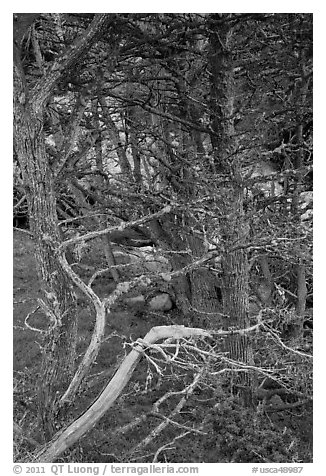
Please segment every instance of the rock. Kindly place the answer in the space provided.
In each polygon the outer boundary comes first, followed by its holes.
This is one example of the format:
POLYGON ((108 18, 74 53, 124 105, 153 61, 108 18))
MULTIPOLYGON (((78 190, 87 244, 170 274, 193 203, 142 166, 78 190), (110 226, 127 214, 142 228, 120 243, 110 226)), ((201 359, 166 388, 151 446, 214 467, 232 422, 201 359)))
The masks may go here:
POLYGON ((271 397, 268 403, 273 406, 279 406, 284 404, 283 400, 282 399, 279 395, 276 394, 271 397))
POLYGON ((133 255, 119 251, 115 251, 117 252, 114 252, 114 257, 117 265, 118 264, 127 264, 136 263, 139 261, 138 258, 133 256, 133 255))
POLYGON ((167 272, 171 271, 171 266, 168 260, 162 256, 156 256, 150 255, 146 257, 144 264, 144 265, 147 270, 154 273, 158 273, 167 272))
POLYGON ((126 304, 131 307, 135 305, 143 304, 145 303, 145 299, 144 295, 137 295, 139 296, 129 297, 131 298, 126 298, 125 301, 126 304))
POLYGON ((173 304, 170 295, 166 293, 162 293, 157 295, 150 300, 148 304, 150 308, 151 309, 157 311, 169 311, 173 306, 173 304))

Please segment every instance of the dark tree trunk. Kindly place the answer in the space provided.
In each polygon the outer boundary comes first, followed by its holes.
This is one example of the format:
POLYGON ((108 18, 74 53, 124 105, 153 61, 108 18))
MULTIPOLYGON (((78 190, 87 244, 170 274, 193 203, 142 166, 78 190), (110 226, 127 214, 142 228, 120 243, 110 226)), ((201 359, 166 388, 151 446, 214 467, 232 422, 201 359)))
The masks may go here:
POLYGON ((42 131, 42 114, 34 111, 28 102, 21 102, 20 98, 24 93, 22 81, 16 65, 15 72, 14 119, 14 132, 15 148, 23 176, 28 204, 30 221, 30 229, 33 234, 37 267, 42 293, 43 309, 48 320, 48 330, 43 345, 43 353, 39 386, 39 413, 46 439, 50 438, 55 431, 54 420, 57 392, 61 394, 69 382, 74 370, 76 337, 77 333, 76 299, 72 286, 56 258, 56 250, 60 242, 60 235, 57 221, 55 196, 52 176, 47 159, 42 131))
MULTIPOLYGON (((243 209, 243 201, 242 190, 235 191, 228 207, 225 207, 226 214, 222 224, 225 252, 222 259, 222 292, 224 325, 226 329, 234 328, 241 329, 249 327, 249 266, 247 254, 245 246, 249 233, 249 227, 245 221, 243 209)), ((231 359, 247 364, 253 364, 253 353, 249 334, 231 336, 227 343, 227 350, 231 359)), ((246 404, 251 404, 251 396, 253 383, 251 373, 240 373, 238 377, 234 379, 235 389, 240 389, 240 394, 246 404)))
POLYGON ((294 337, 301 337, 303 333, 303 326, 304 318, 306 310, 307 288, 306 279, 306 268, 302 259, 296 267, 297 273, 297 296, 296 309, 297 319, 294 330, 294 337))
MULTIPOLYGON (((213 14, 210 18, 210 42, 209 61, 211 73, 211 123, 212 129, 211 140, 213 148, 216 171, 229 179, 229 184, 220 189, 220 207, 223 217, 220 222, 221 239, 223 247, 221 285, 224 321, 224 328, 246 328, 249 324, 249 266, 246 248, 249 231, 249 227, 246 221, 243 206, 243 189, 241 185, 241 165, 239 156, 235 152, 233 119, 234 115, 234 87, 232 51, 232 29, 230 25, 228 15, 213 14)), ((226 343, 226 349, 230 358, 248 364, 252 364, 253 356, 250 338, 245 335, 233 335, 226 343)), ((251 403, 252 386, 253 382, 249 373, 240 373, 239 377, 234 379, 235 389, 240 389, 240 394, 247 405, 251 403)))
POLYGON ((38 15, 30 14, 16 14, 14 18, 14 144, 20 167, 22 172, 30 219, 30 228, 34 239, 37 268, 42 294, 42 306, 48 321, 48 330, 45 335, 39 385, 39 411, 40 421, 43 427, 45 439, 49 439, 55 431, 58 399, 69 383, 74 371, 77 330, 76 297, 71 283, 57 258, 56 251, 60 243, 60 233, 57 220, 55 196, 53 178, 45 148, 43 129, 43 113, 44 107, 52 92, 55 85, 65 72, 70 67, 86 52, 99 32, 107 24, 108 15, 96 15, 90 26, 85 32, 48 70, 32 90, 28 89, 20 57, 21 43, 29 27, 38 15))
MULTIPOLYGON (((303 184, 304 173, 303 169, 304 165, 304 147, 305 147, 303 134, 304 120, 304 113, 306 100, 310 81, 310 76, 306 74, 306 60, 304 52, 301 52, 300 57, 301 76, 296 85, 295 105, 296 111, 296 141, 298 148, 295 158, 294 166, 298 172, 295 178, 291 209, 294 217, 298 222, 301 220, 300 205, 300 195, 304 189, 303 184)), ((306 306, 307 289, 306 280, 306 271, 304 261, 300 252, 296 269, 297 273, 297 297, 296 308, 297 320, 294 327, 294 337, 301 337, 303 332, 303 323, 306 306)))
MULTIPOLYGON (((183 314, 188 325, 196 326, 213 329, 221 326, 220 316, 221 308, 221 303, 219 299, 219 291, 216 278, 212 272, 207 268, 202 267, 179 276, 174 279, 172 284, 175 292, 176 304, 183 314)), ((154 241, 160 244, 163 249, 169 252, 169 257, 174 271, 179 270, 191 264, 191 262, 204 256, 205 252, 202 239, 194 236, 191 231, 191 227, 186 227, 184 223, 181 223, 180 217, 166 215, 164 222, 155 221, 151 223, 151 230, 154 241)))
MULTIPOLYGON (((174 279, 173 285, 175 290, 177 306, 183 313, 188 324, 205 328, 215 329, 221 326, 220 318, 221 304, 216 275, 207 267, 201 267, 174 279)), ((178 125, 174 127, 180 127, 179 133, 182 138, 182 148, 185 157, 177 157, 173 149, 168 121, 162 119, 160 125, 164 142, 162 148, 162 154, 169 167, 169 172, 164 168, 162 172, 163 182, 169 184, 183 203, 195 201, 195 179, 189 163, 194 163, 198 150, 203 157, 205 151, 198 133, 184 130, 183 126, 178 125)), ((164 249, 171 252, 169 257, 174 270, 178 270, 190 265, 192 261, 202 258, 206 252, 203 235, 195 234, 192 230, 197 227, 187 213, 182 216, 165 216, 161 223, 153 223, 152 227, 155 237, 155 241, 159 242, 164 249)), ((182 120, 190 123, 196 121, 195 111, 191 111, 186 92, 187 88, 186 83, 179 79, 178 85, 179 97, 178 105, 179 109, 178 115, 182 120)))

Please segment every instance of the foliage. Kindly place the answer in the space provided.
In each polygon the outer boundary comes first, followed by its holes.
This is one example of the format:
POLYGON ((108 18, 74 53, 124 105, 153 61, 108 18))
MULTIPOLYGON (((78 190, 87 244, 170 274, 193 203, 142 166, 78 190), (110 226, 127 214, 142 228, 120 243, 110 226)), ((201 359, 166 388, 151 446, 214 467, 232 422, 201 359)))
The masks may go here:
POLYGON ((246 463, 254 462, 295 463, 312 461, 309 451, 302 451, 304 443, 300 442, 300 436, 294 431, 286 420, 279 426, 265 415, 255 414, 249 409, 244 409, 234 398, 230 397, 217 406, 210 418, 210 426, 209 437, 204 445, 210 456, 205 460, 212 462, 223 462, 246 463))

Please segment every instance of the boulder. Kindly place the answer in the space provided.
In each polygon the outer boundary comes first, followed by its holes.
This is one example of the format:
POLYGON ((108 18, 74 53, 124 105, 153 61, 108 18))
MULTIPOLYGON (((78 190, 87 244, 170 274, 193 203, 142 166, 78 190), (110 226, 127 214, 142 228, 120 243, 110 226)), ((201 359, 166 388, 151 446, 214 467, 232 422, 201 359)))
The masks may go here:
POLYGON ((145 296, 143 295, 139 295, 133 297, 125 298, 125 303, 129 306, 131 307, 136 305, 145 304, 145 296))
POLYGON ((146 257, 144 264, 145 268, 149 271, 153 273, 158 273, 167 272, 171 271, 171 266, 169 262, 165 257, 161 256, 150 255, 146 257))
POLYGON ((165 312, 170 310, 173 306, 173 304, 170 295, 166 293, 162 293, 157 295, 150 300, 148 304, 150 309, 156 311, 161 311, 165 312))
POLYGON ((284 404, 283 400, 282 399, 279 395, 276 394, 271 397, 268 403, 273 406, 280 406, 284 404))

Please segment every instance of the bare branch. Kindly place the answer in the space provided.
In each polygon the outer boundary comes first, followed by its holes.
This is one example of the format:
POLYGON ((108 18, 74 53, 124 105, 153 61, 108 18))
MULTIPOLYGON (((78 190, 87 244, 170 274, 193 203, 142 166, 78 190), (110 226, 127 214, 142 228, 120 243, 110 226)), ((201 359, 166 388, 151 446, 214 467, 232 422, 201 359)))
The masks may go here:
POLYGON ((59 253, 66 248, 71 245, 81 242, 85 241, 85 242, 103 235, 109 234, 115 231, 122 231, 127 228, 141 225, 155 219, 159 218, 164 215, 169 213, 173 210, 171 206, 166 206, 160 211, 136 220, 123 223, 119 225, 110 227, 102 230, 91 232, 81 236, 77 236, 68 240, 64 241, 59 247, 57 251, 59 253))
MULTIPOLYGON (((141 359, 143 354, 143 347, 140 342, 125 358, 116 373, 100 395, 90 407, 76 420, 67 427, 58 432, 52 439, 52 440, 40 449, 33 459, 34 462, 52 462, 64 451, 72 445, 95 425, 113 404, 129 381, 137 365, 141 359)), ((208 331, 198 328, 189 328, 182 326, 175 325, 173 326, 164 326, 154 327, 148 332, 143 341, 147 346, 159 340, 169 338, 179 339, 188 337, 199 336, 210 336, 208 331)), ((189 394, 193 391, 202 374, 200 372, 195 378, 193 384, 189 386, 189 394)), ((179 407, 182 408, 186 401, 186 396, 175 409, 175 413, 172 412, 171 416, 178 412, 179 407)))
POLYGON ((84 33, 75 40, 75 41, 68 49, 58 60, 54 62, 46 73, 35 85, 31 93, 30 101, 35 111, 39 111, 47 100, 55 85, 60 79, 88 50, 97 37, 100 31, 106 27, 110 20, 110 14, 96 14, 90 25, 84 33))

